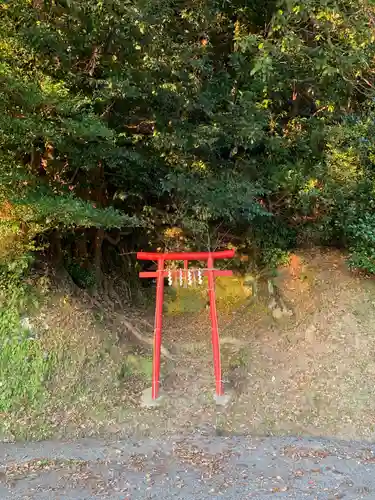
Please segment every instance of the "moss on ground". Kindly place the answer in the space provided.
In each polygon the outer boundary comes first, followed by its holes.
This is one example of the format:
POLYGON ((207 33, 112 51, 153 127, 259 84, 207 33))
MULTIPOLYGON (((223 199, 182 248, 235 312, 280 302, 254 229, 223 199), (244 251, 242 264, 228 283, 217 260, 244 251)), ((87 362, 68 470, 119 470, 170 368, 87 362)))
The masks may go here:
MULTIPOLYGON (((199 312, 208 306, 207 279, 204 279, 202 286, 198 287, 167 287, 165 299, 165 310, 167 314, 175 314, 199 312)), ((224 312, 235 310, 243 305, 252 295, 252 286, 245 282, 246 278, 240 277, 218 277, 215 282, 216 284, 216 303, 219 311, 224 312)))

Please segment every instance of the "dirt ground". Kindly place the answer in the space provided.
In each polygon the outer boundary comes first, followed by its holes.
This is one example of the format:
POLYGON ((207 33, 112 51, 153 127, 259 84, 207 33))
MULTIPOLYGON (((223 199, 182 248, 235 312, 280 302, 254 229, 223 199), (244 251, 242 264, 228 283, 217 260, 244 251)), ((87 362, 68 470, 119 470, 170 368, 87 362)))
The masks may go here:
MULTIPOLYGON (((373 440, 375 436, 375 399, 373 395, 375 376, 375 284, 372 279, 361 277, 348 271, 344 257, 337 252, 314 251, 293 258, 289 267, 281 272, 277 283, 294 312, 294 317, 277 322, 266 311, 262 303, 256 302, 244 310, 220 319, 222 337, 232 337, 241 341, 241 345, 223 345, 222 352, 225 379, 235 392, 231 405, 223 410, 217 409, 212 401, 213 383, 210 329, 206 311, 200 316, 166 318, 164 340, 177 354, 177 362, 167 367, 163 383, 166 400, 162 409, 151 412, 137 409, 137 431, 153 435, 185 428, 215 427, 217 434, 233 434, 334 436, 339 438, 373 440)), ((131 412, 129 426, 136 415, 131 412)))
POLYGON ((350 273, 340 252, 316 250, 293 257, 289 266, 281 271, 276 281, 294 315, 277 321, 267 310, 265 301, 260 298, 232 313, 221 313, 219 320, 221 337, 227 340, 222 346, 223 380, 234 392, 230 405, 225 408, 216 407, 213 400, 214 386, 208 312, 164 317, 163 342, 173 354, 174 360, 164 360, 162 370, 162 389, 166 398, 160 408, 149 410, 140 408, 139 395, 144 388, 150 385, 151 373, 150 351, 130 351, 127 343, 113 333, 101 319, 65 299, 62 305, 41 314, 47 324, 43 340, 50 349, 63 345, 68 355, 62 356, 47 407, 42 412, 20 416, 17 427, 9 425, 2 439, 109 435, 118 438, 135 437, 156 437, 207 429, 219 435, 301 435, 373 441, 375 437, 375 400, 373 396, 375 375, 375 283, 373 279, 350 273))

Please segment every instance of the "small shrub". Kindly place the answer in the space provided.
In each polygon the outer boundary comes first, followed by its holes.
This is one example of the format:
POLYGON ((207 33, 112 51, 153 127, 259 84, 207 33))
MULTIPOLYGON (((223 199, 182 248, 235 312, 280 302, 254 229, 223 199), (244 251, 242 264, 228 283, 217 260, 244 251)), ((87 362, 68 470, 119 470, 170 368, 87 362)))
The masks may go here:
POLYGON ((350 256, 348 260, 350 267, 360 269, 373 274, 375 273, 375 214, 366 214, 359 218, 353 223, 349 225, 348 230, 351 237, 350 256))
POLYGON ((96 283, 96 278, 94 273, 90 269, 86 269, 74 261, 67 266, 67 269, 74 282, 80 287, 86 289, 91 289, 95 287, 96 283))
MULTIPOLYGON (((51 361, 46 353, 44 353, 36 338, 31 336, 26 332, 14 329, 6 337, 2 336, 0 343, 0 411, 6 412, 24 407, 34 408, 42 400, 46 393, 46 381, 50 372, 51 361)), ((0 316, 0 322, 4 322, 4 316, 0 316)))
POLYGON ((47 356, 35 335, 27 328, 23 327, 21 323, 21 311, 25 311, 30 305, 33 294, 24 281, 24 276, 30 264, 30 256, 23 256, 22 258, 9 264, 3 264, 0 269, 0 412, 8 412, 23 407, 35 407, 45 394, 45 382, 48 376, 52 360, 47 356))

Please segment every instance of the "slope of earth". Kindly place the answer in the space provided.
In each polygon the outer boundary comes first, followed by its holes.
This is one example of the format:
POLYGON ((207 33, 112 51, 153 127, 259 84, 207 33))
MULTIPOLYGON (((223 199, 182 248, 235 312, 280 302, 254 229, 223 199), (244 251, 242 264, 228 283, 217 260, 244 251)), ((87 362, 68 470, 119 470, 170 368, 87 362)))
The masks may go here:
POLYGON ((213 400, 214 387, 208 313, 165 316, 163 341, 173 355, 174 360, 164 359, 162 369, 162 388, 166 397, 160 407, 152 410, 142 409, 139 403, 141 391, 150 385, 151 373, 150 351, 139 351, 101 317, 73 298, 65 296, 39 313, 46 327, 39 337, 48 352, 53 352, 58 362, 50 382, 48 398, 43 405, 32 410, 23 409, 19 414, 2 414, 2 440, 105 436, 118 439, 168 436, 198 430, 224 436, 234 434, 312 436, 373 441, 375 437, 375 402, 374 393, 375 369, 375 281, 349 272, 341 253, 316 249, 293 257, 290 266, 282 270, 276 281, 285 301, 294 312, 293 316, 278 320, 272 317, 262 296, 232 313, 221 313, 219 322, 222 340, 223 379, 233 392, 231 403, 225 408, 216 407, 213 400))
POLYGON ((347 270, 344 257, 338 253, 315 250, 311 253, 293 257, 290 268, 283 269, 276 283, 294 312, 293 317, 276 322, 260 299, 246 309, 221 318, 221 336, 226 339, 222 349, 225 381, 235 390, 233 400, 225 410, 217 409, 212 400, 213 384, 210 328, 207 315, 176 317, 166 321, 165 341, 177 352, 177 362, 167 367, 163 386, 167 397, 163 407, 153 412, 137 410, 138 430, 155 435, 183 428, 191 429, 206 426, 216 429, 217 434, 247 433, 265 435, 285 434, 319 436, 334 436, 344 439, 360 439, 373 440, 375 436, 375 400, 374 395, 375 367, 375 285, 373 280, 359 277, 347 270))

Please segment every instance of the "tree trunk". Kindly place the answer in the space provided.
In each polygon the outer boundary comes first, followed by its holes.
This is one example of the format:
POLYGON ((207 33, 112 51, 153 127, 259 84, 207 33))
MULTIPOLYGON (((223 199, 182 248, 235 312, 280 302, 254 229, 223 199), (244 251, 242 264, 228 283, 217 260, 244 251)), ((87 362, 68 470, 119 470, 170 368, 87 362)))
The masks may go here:
POLYGON ((74 244, 75 250, 75 258, 77 262, 78 262, 80 266, 87 267, 88 265, 88 258, 87 239, 85 230, 81 230, 76 232, 76 236, 74 244))
POLYGON ((105 231, 101 228, 97 228, 94 241, 94 253, 93 264, 96 277, 96 281, 97 287, 100 287, 102 279, 102 247, 105 231))
POLYGON ((56 267, 58 267, 62 264, 63 258, 62 247, 61 238, 61 234, 56 228, 51 234, 50 240, 51 244, 51 257, 53 262, 56 267))

